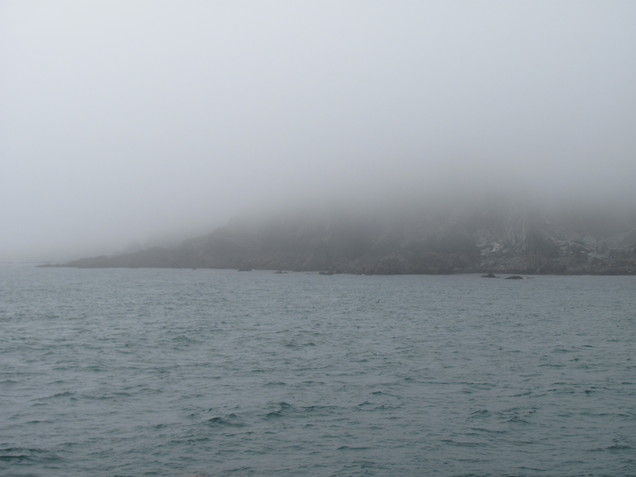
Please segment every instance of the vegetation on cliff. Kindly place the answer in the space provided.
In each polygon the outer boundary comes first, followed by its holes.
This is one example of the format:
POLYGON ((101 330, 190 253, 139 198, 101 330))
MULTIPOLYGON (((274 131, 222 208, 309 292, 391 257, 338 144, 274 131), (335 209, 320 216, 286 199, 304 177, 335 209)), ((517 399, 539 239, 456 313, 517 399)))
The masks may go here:
POLYGON ((155 247, 118 255, 84 258, 65 264, 76 267, 166 267, 264 269, 373 274, 433 274, 468 272, 586 274, 636 274, 636 215, 633 210, 604 209, 595 211, 572 208, 543 210, 501 201, 442 207, 412 208, 407 212, 397 209, 381 213, 345 211, 301 211, 277 214, 264 218, 235 220, 207 235, 187 240, 178 246, 167 248, 155 247))

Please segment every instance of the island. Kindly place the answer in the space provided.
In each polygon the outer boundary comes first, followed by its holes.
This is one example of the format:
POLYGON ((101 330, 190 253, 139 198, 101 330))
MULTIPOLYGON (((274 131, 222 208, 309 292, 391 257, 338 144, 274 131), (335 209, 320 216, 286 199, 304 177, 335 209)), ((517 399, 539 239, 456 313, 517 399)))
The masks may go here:
POLYGON ((151 247, 132 252, 82 258, 65 263, 60 266, 87 268, 102 267, 222 268, 240 270, 259 269, 361 274, 442 274, 455 273, 510 274, 636 274, 636 214, 632 208, 605 210, 527 207, 513 201, 488 201, 479 203, 393 209, 388 212, 349 210, 296 210, 250 218, 237 218, 205 235, 188 239, 173 247, 151 247))

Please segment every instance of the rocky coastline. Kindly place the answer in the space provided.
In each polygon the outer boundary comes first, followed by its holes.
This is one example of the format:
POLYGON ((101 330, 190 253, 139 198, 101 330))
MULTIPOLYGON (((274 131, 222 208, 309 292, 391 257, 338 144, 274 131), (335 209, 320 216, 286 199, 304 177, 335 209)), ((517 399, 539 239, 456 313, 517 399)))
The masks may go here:
POLYGON ((175 247, 154 247, 128 253, 78 259, 61 265, 82 268, 140 267, 185 268, 259 269, 361 274, 447 274, 451 273, 636 275, 636 214, 554 213, 545 213, 507 206, 452 210, 439 213, 424 212, 399 216, 379 216, 354 214, 326 214, 296 213, 249 221, 234 221, 206 235, 188 240, 175 247))

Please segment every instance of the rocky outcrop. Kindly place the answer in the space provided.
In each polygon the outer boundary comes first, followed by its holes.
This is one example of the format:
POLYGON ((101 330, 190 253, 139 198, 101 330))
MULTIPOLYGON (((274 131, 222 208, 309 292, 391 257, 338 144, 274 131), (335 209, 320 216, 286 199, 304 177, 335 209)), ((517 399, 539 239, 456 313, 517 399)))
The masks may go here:
POLYGON ((107 257, 84 258, 66 264, 75 267, 171 267, 287 270, 369 274, 435 274, 468 272, 522 274, 636 274, 636 213, 608 214, 575 213, 569 210, 545 212, 498 203, 467 207, 398 215, 386 214, 380 217, 369 214, 299 214, 273 217, 265 220, 235 221, 207 235, 189 240, 174 248, 154 248, 107 257))

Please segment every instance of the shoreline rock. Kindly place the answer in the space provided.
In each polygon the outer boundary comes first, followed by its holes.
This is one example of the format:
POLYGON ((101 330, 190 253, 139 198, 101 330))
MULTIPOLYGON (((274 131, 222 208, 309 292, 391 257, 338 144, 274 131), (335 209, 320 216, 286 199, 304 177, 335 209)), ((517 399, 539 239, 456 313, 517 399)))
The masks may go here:
POLYGON ((496 278, 498 274, 527 275, 636 275, 636 212, 610 217, 610 213, 582 214, 529 211, 496 204, 434 213, 422 211, 387 217, 339 214, 307 214, 285 215, 250 221, 235 221, 206 235, 188 240, 176 247, 166 248, 155 247, 116 255, 83 258, 60 265, 81 268, 217 268, 241 270, 251 269, 305 271, 377 275, 479 273, 488 278, 496 278))

